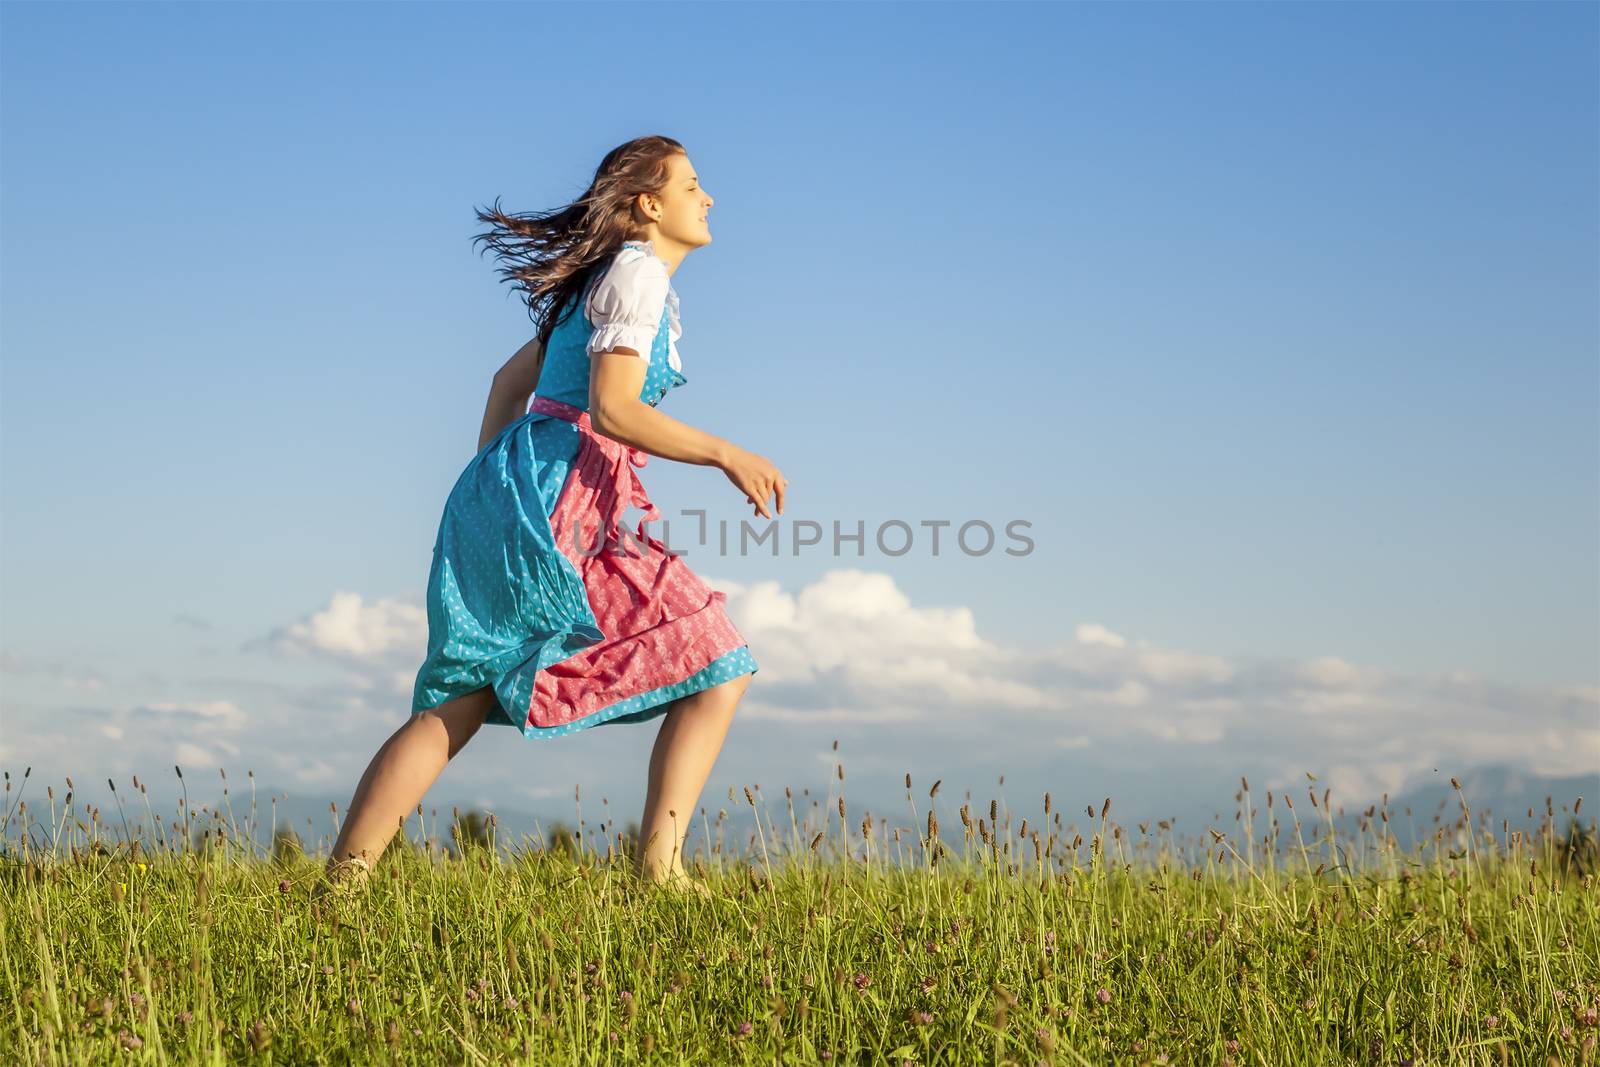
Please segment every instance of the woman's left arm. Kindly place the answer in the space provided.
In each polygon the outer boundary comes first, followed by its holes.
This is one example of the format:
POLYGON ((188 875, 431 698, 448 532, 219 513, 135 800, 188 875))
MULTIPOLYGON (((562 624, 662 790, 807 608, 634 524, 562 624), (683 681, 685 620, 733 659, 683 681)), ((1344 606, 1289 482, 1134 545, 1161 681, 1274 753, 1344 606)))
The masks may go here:
POLYGON ((478 447, 479 452, 502 430, 527 412, 529 400, 537 385, 544 360, 544 346, 536 337, 523 345, 494 375, 485 411, 478 447))

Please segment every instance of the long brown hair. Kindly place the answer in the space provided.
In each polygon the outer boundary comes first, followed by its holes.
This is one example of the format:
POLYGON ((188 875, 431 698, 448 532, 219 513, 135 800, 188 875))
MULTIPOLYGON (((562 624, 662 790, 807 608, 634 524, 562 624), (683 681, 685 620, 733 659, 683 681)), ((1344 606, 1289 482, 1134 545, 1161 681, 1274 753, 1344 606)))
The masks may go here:
POLYGON ((633 217, 633 199, 640 193, 661 191, 669 179, 670 157, 686 151, 678 141, 662 135, 648 135, 625 142, 604 155, 585 194, 567 205, 547 211, 508 216, 500 210, 498 197, 492 209, 475 211, 479 221, 493 224, 491 230, 474 236, 474 243, 485 242, 504 265, 496 272, 523 292, 541 344, 546 344, 557 322, 556 314, 583 289, 594 269, 609 261, 625 240, 633 239, 639 228, 633 217))

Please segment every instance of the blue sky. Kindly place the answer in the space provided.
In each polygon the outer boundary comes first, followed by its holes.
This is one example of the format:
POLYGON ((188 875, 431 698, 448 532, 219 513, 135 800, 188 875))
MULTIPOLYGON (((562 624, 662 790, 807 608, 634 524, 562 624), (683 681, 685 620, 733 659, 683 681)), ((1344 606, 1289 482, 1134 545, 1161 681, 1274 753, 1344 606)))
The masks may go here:
MULTIPOLYGON (((440 507, 475 446, 490 374, 532 333, 524 307, 472 244, 475 206, 544 210, 580 194, 605 150, 648 131, 681 139, 715 202, 712 241, 679 268, 685 375, 670 413, 774 459, 791 483, 785 519, 867 526, 865 554, 726 555, 671 532, 696 571, 725 585, 762 668, 707 792, 767 772, 766 785, 826 776, 834 736, 890 778, 908 758, 952 780, 1115 782, 1168 798, 1225 796, 1240 772, 1287 781, 1310 769, 1361 795, 1498 755, 1538 774, 1600 767, 1600 299, 1596 60, 1600 15, 1592 4, 490 5, 485 4, 4 4, 0 80, 0 350, 0 764, 93 776, 219 763, 344 800, 374 746, 402 719, 425 633, 416 624, 440 507), (877 551, 869 532, 890 520, 1030 522, 1028 556, 932 554, 925 529, 900 557, 877 551)), ((503 731, 447 770, 440 791, 531 805, 583 776, 639 798, 652 728, 573 738, 560 756, 503 731)), ((743 499, 718 471, 654 461, 641 473, 664 514, 702 507, 737 530, 743 499)))

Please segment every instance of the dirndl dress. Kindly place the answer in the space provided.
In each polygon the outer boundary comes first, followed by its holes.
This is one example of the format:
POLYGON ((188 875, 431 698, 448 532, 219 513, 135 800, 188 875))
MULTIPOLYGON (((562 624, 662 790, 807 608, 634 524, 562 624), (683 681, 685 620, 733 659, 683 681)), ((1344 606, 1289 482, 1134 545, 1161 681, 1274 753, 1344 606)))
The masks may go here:
POLYGON ((726 612, 726 594, 711 589, 644 527, 659 515, 637 474, 649 455, 594 431, 587 412, 591 341, 602 328, 600 352, 622 342, 650 355, 640 399, 654 406, 686 381, 676 353, 678 301, 649 242, 628 242, 565 309, 545 347, 540 381, 527 413, 503 429, 468 463, 446 500, 434 546, 427 590, 428 646, 414 685, 412 715, 478 689, 492 687, 497 700, 485 723, 516 726, 527 738, 552 738, 600 724, 645 722, 667 713, 674 700, 759 669, 749 647, 726 612), (630 504, 645 510, 636 530, 622 530, 621 515, 630 504), (661 308, 652 328, 645 317, 661 308))

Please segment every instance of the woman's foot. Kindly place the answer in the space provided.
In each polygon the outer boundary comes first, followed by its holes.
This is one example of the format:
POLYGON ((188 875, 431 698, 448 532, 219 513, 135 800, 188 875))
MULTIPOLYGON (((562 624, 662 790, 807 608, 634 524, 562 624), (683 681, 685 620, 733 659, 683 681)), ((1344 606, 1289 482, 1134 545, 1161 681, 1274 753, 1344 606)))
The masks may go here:
POLYGON ((712 899, 715 895, 712 890, 700 881, 691 877, 681 867, 674 870, 643 875, 640 880, 644 885, 658 887, 678 893, 694 894, 706 899, 712 899))
POLYGON ((371 876, 371 865, 358 855, 339 861, 331 861, 312 890, 311 896, 313 904, 321 904, 331 900, 347 900, 363 892, 368 886, 371 876))

